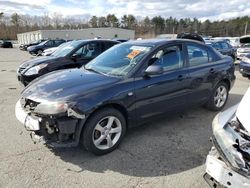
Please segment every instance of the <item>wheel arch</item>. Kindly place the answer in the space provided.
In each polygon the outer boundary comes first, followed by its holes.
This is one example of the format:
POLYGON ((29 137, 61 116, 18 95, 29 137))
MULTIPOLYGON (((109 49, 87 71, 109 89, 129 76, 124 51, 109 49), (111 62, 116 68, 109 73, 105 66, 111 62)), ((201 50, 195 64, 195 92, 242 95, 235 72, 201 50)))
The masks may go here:
POLYGON ((128 112, 124 106, 120 104, 116 103, 107 103, 109 104, 104 104, 100 106, 99 106, 90 112, 90 113, 87 117, 81 130, 81 132, 82 132, 85 126, 85 125, 92 116, 97 112, 106 108, 112 108, 117 110, 124 116, 126 123, 126 128, 128 128, 128 112))

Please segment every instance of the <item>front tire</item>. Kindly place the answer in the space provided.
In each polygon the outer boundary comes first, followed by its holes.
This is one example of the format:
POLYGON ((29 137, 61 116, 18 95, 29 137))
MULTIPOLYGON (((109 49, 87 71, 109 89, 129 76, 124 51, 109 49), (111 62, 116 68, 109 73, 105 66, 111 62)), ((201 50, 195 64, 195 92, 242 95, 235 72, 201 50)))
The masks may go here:
POLYGON ((228 85, 224 82, 219 82, 214 89, 212 94, 206 106, 209 110, 218 111, 220 111, 225 105, 227 101, 228 97, 229 89, 228 85))
POLYGON ((118 110, 111 108, 105 108, 103 109, 98 111, 93 114, 87 121, 84 127, 81 140, 83 145, 85 149, 95 154, 96 155, 102 155, 110 152, 117 148, 125 134, 126 130, 126 121, 124 117, 118 110))

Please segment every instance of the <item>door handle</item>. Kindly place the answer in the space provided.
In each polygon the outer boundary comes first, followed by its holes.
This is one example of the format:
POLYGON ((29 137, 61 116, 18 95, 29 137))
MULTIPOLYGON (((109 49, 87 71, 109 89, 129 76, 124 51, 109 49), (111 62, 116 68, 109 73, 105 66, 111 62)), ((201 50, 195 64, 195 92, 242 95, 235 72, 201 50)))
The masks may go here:
POLYGON ((215 72, 214 68, 211 68, 210 71, 210 73, 215 73, 215 72))
POLYGON ((184 76, 182 75, 180 75, 176 78, 180 81, 182 81, 184 78, 184 76))

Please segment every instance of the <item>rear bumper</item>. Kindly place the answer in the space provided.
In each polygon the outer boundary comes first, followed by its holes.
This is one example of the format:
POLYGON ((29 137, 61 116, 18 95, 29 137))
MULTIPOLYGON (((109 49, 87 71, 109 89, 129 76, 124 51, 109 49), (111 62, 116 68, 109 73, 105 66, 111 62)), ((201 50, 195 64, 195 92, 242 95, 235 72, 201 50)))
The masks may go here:
POLYGON ((204 176, 204 178, 211 187, 232 187, 249 188, 250 186, 250 179, 238 173, 228 166, 226 164, 220 157, 218 152, 213 146, 206 160, 206 173, 204 176))

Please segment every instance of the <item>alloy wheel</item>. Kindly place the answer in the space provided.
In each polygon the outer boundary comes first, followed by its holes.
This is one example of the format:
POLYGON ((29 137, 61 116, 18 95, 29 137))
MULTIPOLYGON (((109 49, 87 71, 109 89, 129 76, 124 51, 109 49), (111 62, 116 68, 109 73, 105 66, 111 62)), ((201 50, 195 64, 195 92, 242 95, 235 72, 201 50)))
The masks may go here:
POLYGON ((114 146, 118 141, 121 136, 122 130, 122 126, 120 120, 114 116, 109 116, 102 118, 96 125, 93 131, 92 138, 92 140, 95 146, 96 147, 101 150, 105 150, 110 148, 114 146))
POLYGON ((219 86, 216 90, 214 98, 215 106, 219 108, 223 106, 225 103, 226 102, 228 93, 227 94, 227 89, 224 85, 220 85, 222 86, 219 86))

